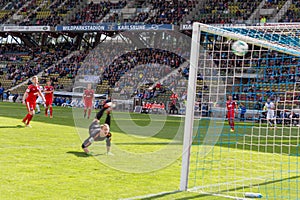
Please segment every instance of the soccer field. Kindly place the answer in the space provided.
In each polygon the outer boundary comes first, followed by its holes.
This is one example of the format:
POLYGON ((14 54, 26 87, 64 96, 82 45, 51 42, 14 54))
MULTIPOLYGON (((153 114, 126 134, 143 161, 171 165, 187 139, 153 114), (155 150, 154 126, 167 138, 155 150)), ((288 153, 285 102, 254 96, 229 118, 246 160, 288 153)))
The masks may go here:
MULTIPOLYGON (((116 155, 111 157, 105 155, 105 142, 94 143, 90 149, 95 152, 95 156, 88 156, 82 152, 81 143, 88 133, 86 128, 92 120, 80 119, 76 113, 81 113, 82 110, 73 110, 69 108, 54 107, 54 118, 50 119, 40 114, 35 116, 31 124, 33 128, 24 128, 21 120, 25 113, 25 108, 22 104, 0 103, 0 179, 1 183, 0 190, 0 199, 123 199, 152 194, 158 194, 151 197, 138 198, 141 199, 226 199, 222 197, 210 196, 194 192, 177 192, 180 180, 181 158, 177 153, 182 149, 180 139, 175 137, 176 132, 181 129, 180 124, 183 118, 173 117, 168 117, 163 124, 162 128, 157 134, 150 137, 126 135, 119 126, 121 121, 128 125, 132 121, 141 126, 151 126, 151 115, 131 114, 131 121, 121 113, 113 112, 112 134, 113 132, 112 151, 116 155), (145 172, 140 168, 144 162, 149 162, 156 166, 162 162, 161 168, 144 166, 145 172), (129 152, 140 157, 124 157, 124 152, 129 152), (151 152, 161 152, 167 152, 164 158, 151 152), (174 151, 174 155, 167 155, 174 151)), ((282 181, 271 183, 265 187, 276 189, 276 184, 284 184, 294 189, 298 187, 297 181, 299 178, 296 173, 294 180, 290 181, 282 177, 282 181)), ((222 173, 226 174, 225 179, 230 174, 237 176, 239 172, 228 171, 218 172, 212 170, 211 174, 203 175, 202 180, 197 179, 196 184, 198 185, 212 178, 214 174, 218 177, 222 173)), ((228 155, 229 158, 240 155, 242 148, 232 148, 235 153, 228 155)), ((159 116, 155 116, 153 121, 159 123, 163 120, 159 116)), ((264 156, 274 160, 274 157, 266 151, 264 156)), ((294 156, 290 162, 298 162, 298 156, 294 156)), ((218 149, 228 149, 216 143, 218 149)), ((263 155, 259 152, 248 155, 254 156, 263 155)), ((191 180, 195 179, 195 173, 191 173, 191 180)), ((192 157, 192 165, 197 157, 192 157)), ((202 147, 195 142, 193 146, 202 147)), ((219 155, 214 155, 216 161, 219 155)), ((199 164, 209 165, 209 162, 199 164)), ((249 171, 249 177, 254 171, 249 171)), ((228 130, 227 124, 224 130, 228 130)), ((211 164, 208 168, 214 167, 211 164)))

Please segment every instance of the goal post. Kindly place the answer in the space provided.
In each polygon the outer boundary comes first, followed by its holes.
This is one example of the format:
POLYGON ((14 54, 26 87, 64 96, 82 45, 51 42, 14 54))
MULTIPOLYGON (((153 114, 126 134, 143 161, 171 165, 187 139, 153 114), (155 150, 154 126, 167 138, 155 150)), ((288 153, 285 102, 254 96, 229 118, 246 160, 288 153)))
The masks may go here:
MULTIPOLYGON (((185 191, 183 190, 187 190, 188 179, 190 158, 190 149, 192 141, 194 118, 194 104, 191 104, 187 103, 186 108, 186 117, 184 129, 183 149, 182 158, 182 168, 181 175, 180 190, 185 191)), ((200 46, 200 34, 198 34, 200 31, 200 27, 197 23, 193 23, 193 31, 191 48, 190 67, 189 71, 188 90, 188 94, 195 94, 196 92, 196 81, 198 65, 200 46)), ((187 102, 195 102, 195 95, 188 95, 187 98, 187 102)))
POLYGON ((300 172, 298 164, 300 152, 299 150, 300 104, 300 69, 300 25, 249 26, 245 27, 216 27, 194 22, 193 26, 188 86, 183 145, 180 190, 197 192, 231 198, 247 198, 249 194, 253 195, 260 194, 267 199, 299 199, 299 183, 300 172), (240 110, 235 119, 235 131, 231 132, 226 119, 226 99, 229 95, 233 96, 240 110), (235 56, 231 50, 231 44, 238 39, 245 42, 250 46, 245 56, 235 56), (268 98, 276 104, 275 117, 272 122, 268 124, 263 108, 268 98), (197 103, 199 109, 200 117, 195 117, 197 103), (246 114, 241 115, 242 106, 247 108, 246 114), (291 119, 289 124, 283 123, 286 117, 291 119), (299 115, 290 117, 293 112, 299 115), (288 112, 287 117, 282 115, 288 112), (277 122, 277 129, 274 128, 277 122), (295 94, 299 96, 295 99, 295 94))

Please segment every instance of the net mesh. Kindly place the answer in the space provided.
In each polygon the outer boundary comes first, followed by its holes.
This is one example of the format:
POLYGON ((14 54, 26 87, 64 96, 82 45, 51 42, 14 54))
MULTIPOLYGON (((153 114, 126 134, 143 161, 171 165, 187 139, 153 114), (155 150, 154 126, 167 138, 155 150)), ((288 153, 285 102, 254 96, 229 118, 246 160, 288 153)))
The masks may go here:
POLYGON ((261 193, 264 199, 299 199, 299 153, 300 73, 299 52, 299 26, 253 27, 216 28, 201 24, 199 33, 201 47, 199 57, 196 88, 195 116, 200 119, 195 121, 194 126, 190 162, 189 187, 191 191, 195 191, 238 198, 245 198, 246 192, 261 193), (229 126, 227 120, 226 101, 230 94, 239 107, 238 112, 235 116, 234 133, 229 126), (236 56, 231 49, 232 43, 238 39, 248 43, 249 49, 245 56, 236 56), (267 112, 264 108, 268 98, 274 103, 276 119, 267 124, 267 112))

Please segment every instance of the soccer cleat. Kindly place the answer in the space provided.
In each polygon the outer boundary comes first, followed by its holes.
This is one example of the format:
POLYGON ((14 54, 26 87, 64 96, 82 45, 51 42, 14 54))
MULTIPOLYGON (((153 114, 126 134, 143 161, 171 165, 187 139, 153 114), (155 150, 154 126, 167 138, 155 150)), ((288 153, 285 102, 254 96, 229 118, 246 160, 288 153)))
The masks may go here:
POLYGON ((234 129, 231 129, 230 132, 234 132, 234 129))
POLYGON ((114 156, 114 154, 110 152, 107 152, 107 155, 110 156, 114 156))
POLYGON ((92 153, 86 148, 82 148, 84 152, 88 155, 92 153))
POLYGON ((36 113, 36 114, 40 114, 40 111, 39 111, 37 112, 36 113))
POLYGON ((53 116, 50 116, 50 118, 53 118, 53 116))
POLYGON ((92 156, 94 154, 91 152, 87 152, 85 153, 89 156, 92 156))
POLYGON ((31 128, 33 127, 29 124, 27 124, 26 126, 27 128, 31 128))

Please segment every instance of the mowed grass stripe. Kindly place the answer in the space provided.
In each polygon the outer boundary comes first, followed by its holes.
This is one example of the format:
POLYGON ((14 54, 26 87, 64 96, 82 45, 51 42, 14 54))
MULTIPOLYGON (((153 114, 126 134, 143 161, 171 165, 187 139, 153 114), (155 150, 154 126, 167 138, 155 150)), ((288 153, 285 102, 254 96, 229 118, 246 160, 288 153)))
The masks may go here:
MULTIPOLYGON (((18 125, 22 125, 21 120, 26 113, 24 106, 19 104, 5 103, 0 102, 0 126, 4 127, 0 129, 0 158, 1 162, 0 169, 0 199, 92 199, 116 199, 152 193, 157 193, 177 189, 179 185, 180 169, 181 160, 175 160, 173 164, 160 170, 152 172, 139 174, 122 172, 106 166, 93 157, 87 157, 82 152, 81 147, 81 141, 74 124, 72 109, 54 107, 54 119, 45 118, 42 114, 34 116, 32 123, 33 128, 10 128, 18 125), (8 147, 18 147, 19 145, 21 148, 5 148, 8 147), (22 148, 24 146, 33 148, 22 148)), ((114 131, 114 138, 113 142, 128 143, 128 139, 124 140, 118 136, 117 126, 114 131)), ((136 142, 131 149, 147 149, 148 145, 137 145, 140 141, 132 137, 132 142, 136 142)), ((99 143, 93 147, 98 147, 105 151, 105 146, 99 143)), ((92 120, 85 120, 88 124, 92 120)), ((164 141, 168 141, 167 136, 164 141)), ((149 145, 150 150, 153 145, 149 145)))
MULTIPOLYGON (((80 147, 82 141, 88 134, 86 128, 92 119, 73 119, 73 109, 67 108, 54 107, 54 119, 49 119, 40 114, 35 116, 32 123, 33 129, 23 128, 21 121, 26 112, 23 105, 10 103, 0 103, 0 182, 0 199, 118 199, 142 196, 149 194, 159 194, 163 191, 173 191, 179 189, 181 163, 180 157, 171 164, 157 171, 139 174, 133 173, 128 173, 113 169, 101 163, 98 158, 85 156, 80 147), (81 120, 82 129, 74 126, 76 120, 81 120)), ((112 121, 113 145, 117 145, 130 152, 139 153, 155 151, 162 148, 171 142, 179 127, 178 124, 179 120, 175 117, 168 117, 164 126, 154 137, 144 138, 136 137, 123 132, 116 122, 112 121)), ((187 192, 180 192, 175 194, 167 194, 155 197, 155 199, 224 199, 226 198, 187 192)), ((131 114, 140 126, 147 126, 149 122, 149 115, 131 114)), ((97 143, 91 147, 101 153, 105 152, 105 143, 97 143)), ((289 184, 292 191, 298 186, 294 184, 297 179, 291 179, 289 184)), ((265 186, 265 190, 270 190, 272 186, 279 188, 279 182, 265 186)), ((243 135, 245 129, 239 128, 236 134, 243 135)), ((222 143, 219 147, 226 151, 234 146, 224 147, 222 143)), ((234 176, 235 174, 229 170, 221 173, 234 176)), ((224 136, 229 131, 227 124, 223 129, 224 136)), ((198 181, 211 179, 211 176, 206 176, 198 181)), ((299 158, 294 156, 294 159, 286 162, 294 162, 299 158)), ((225 176, 221 176, 221 181, 227 181, 225 176)), ((228 138, 229 143, 237 138, 228 138)), ((228 161, 233 155, 227 154, 228 161)), ((119 117, 116 113, 114 121, 119 117)), ((75 112, 83 111, 76 108, 75 112)), ((268 157, 270 154, 260 154, 268 157)), ((244 172, 240 170, 236 174, 244 172)), ((283 183, 284 187, 289 186, 283 183)), ((288 182, 286 179, 281 181, 288 182)))

